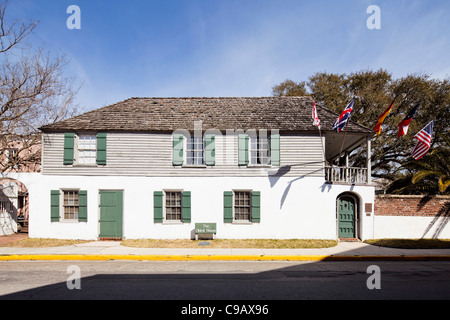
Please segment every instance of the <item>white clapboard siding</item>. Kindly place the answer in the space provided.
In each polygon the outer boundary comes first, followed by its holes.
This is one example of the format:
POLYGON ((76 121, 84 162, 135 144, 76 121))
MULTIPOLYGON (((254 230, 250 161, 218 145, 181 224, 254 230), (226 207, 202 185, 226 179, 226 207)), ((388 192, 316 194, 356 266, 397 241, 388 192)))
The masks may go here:
POLYGON ((302 176, 323 176, 323 162, 322 145, 318 136, 308 135, 282 135, 280 141, 280 152, 281 166, 273 168, 238 166, 238 151, 237 134, 223 135, 217 135, 215 141, 216 166, 210 167, 195 168, 189 167, 173 167, 172 162, 172 135, 168 134, 144 133, 107 133, 107 162, 105 166, 79 166, 75 165, 63 166, 64 133, 48 133, 43 136, 43 162, 42 172, 46 175, 133 176, 264 176, 276 174, 295 177, 302 176))

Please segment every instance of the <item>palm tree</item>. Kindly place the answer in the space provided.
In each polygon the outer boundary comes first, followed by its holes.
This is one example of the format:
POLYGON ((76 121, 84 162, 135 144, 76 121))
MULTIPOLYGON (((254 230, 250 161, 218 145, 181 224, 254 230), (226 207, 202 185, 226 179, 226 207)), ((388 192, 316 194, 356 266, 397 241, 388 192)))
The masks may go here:
POLYGON ((420 181, 427 177, 434 177, 438 178, 438 187, 440 192, 444 193, 450 185, 450 136, 443 136, 444 144, 432 150, 429 157, 424 159, 424 161, 418 161, 417 166, 422 169, 415 173, 412 178, 412 183, 415 184, 420 181))
POLYGON ((435 147, 426 155, 418 161, 414 160, 408 161, 399 168, 400 173, 398 176, 388 188, 388 193, 403 194, 450 194, 450 136, 448 135, 441 135, 442 143, 435 147))

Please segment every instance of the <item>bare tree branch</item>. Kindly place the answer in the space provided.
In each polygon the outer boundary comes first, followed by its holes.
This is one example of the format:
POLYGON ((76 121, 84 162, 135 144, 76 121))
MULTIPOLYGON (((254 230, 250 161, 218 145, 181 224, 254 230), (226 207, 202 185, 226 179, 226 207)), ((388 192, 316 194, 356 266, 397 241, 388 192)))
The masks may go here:
POLYGON ((33 146, 42 143, 38 129, 42 125, 54 122, 76 114, 78 110, 74 104, 74 98, 80 88, 74 90, 74 79, 69 79, 63 76, 64 67, 69 63, 65 55, 54 57, 49 53, 43 50, 21 45, 37 26, 35 22, 27 24, 18 22, 8 23, 6 17, 7 1, 0 1, 0 54, 1 58, 0 63, 0 171, 17 170, 40 162, 40 152, 33 146), (14 156, 11 155, 13 149, 14 156))

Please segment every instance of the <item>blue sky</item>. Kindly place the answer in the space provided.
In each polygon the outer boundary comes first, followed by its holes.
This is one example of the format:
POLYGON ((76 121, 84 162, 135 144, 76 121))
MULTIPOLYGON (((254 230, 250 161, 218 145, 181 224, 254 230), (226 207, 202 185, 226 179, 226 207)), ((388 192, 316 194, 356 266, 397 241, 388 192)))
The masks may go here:
POLYGON ((317 72, 349 73, 365 69, 386 69, 396 78, 414 73, 427 74, 434 78, 442 79, 450 77, 450 0, 391 0, 387 1, 363 0, 308 0, 69 0, 9 0, 8 18, 26 21, 39 21, 38 27, 29 39, 36 46, 43 47, 52 54, 65 53, 71 61, 65 72, 83 84, 77 100, 83 110, 94 109, 132 97, 195 97, 270 96, 273 86, 287 79, 302 81, 317 72), (69 30, 65 24, 70 15, 66 11, 69 5, 78 5, 81 11, 81 30, 69 30), (369 30, 365 23, 371 15, 365 11, 371 5, 380 6, 381 30, 369 30))

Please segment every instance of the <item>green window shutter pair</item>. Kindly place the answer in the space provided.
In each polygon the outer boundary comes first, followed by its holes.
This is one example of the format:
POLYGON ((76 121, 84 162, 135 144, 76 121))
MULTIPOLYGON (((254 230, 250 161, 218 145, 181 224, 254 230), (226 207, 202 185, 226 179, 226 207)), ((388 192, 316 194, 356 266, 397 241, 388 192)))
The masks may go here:
MULTIPOLYGON (((184 153, 183 149, 184 145, 184 136, 180 134, 173 134, 173 166, 182 166, 184 161, 184 153)), ((205 164, 209 166, 215 166, 215 135, 205 135, 205 164)))
MULTIPOLYGON (((224 223, 231 223, 233 220, 233 191, 224 191, 224 223)), ((260 222, 260 191, 251 191, 251 222, 260 222)))
MULTIPOLYGON (((63 165, 72 165, 74 162, 75 133, 64 133, 64 150, 63 165)), ((97 165, 106 165, 106 133, 97 133, 97 165)))
MULTIPOLYGON (((248 165, 249 161, 249 136, 245 134, 239 134, 238 137, 238 165, 248 165)), ((280 165, 280 134, 272 134, 270 142, 271 154, 271 165, 276 166, 280 165)))
MULTIPOLYGON (((58 190, 51 190, 51 222, 59 222, 60 218, 60 191, 58 190)), ((87 191, 85 190, 80 190, 79 193, 79 212, 78 221, 81 222, 87 222, 87 191)))
MULTIPOLYGON (((154 191, 153 199, 154 205, 154 223, 163 223, 163 199, 164 195, 163 191, 154 191)), ((191 223, 191 191, 182 191, 182 222, 191 223)))

